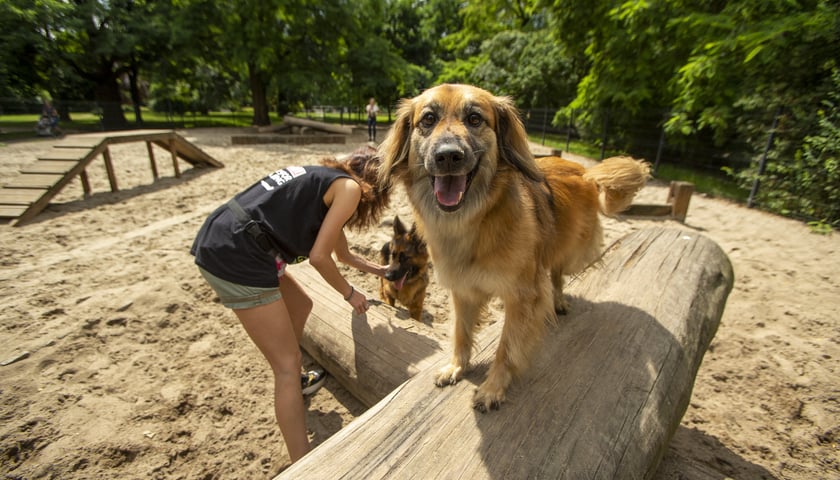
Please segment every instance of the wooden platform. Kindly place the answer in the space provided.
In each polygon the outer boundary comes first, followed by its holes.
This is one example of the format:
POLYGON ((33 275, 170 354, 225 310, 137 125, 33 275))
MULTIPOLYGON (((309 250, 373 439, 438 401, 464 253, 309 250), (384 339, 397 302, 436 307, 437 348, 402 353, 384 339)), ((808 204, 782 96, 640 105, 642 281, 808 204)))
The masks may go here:
POLYGON ((57 194, 76 176, 80 178, 85 196, 92 194, 86 171, 87 166, 98 156, 102 155, 112 192, 119 189, 109 149, 110 145, 134 142, 146 142, 153 178, 159 178, 152 145, 156 145, 170 152, 176 177, 180 177, 178 157, 195 166, 223 167, 222 163, 216 160, 172 130, 132 130, 134 131, 108 132, 68 136, 54 145, 55 149, 54 153, 39 157, 36 162, 21 169, 19 176, 0 190, 0 218, 15 219, 16 226, 34 217, 45 208, 53 197, 57 194))
POLYGON ((486 327, 477 338, 472 370, 456 385, 439 389, 432 384, 436 370, 447 362, 451 348, 445 339, 425 335, 425 326, 395 318, 396 310, 380 303, 363 316, 352 316, 348 307, 311 269, 295 267, 290 271, 320 294, 306 328, 303 343, 307 351, 328 367, 328 371, 351 391, 369 390, 365 403, 381 398, 373 407, 275 478, 381 478, 492 479, 512 478, 603 479, 651 479, 688 405, 697 371, 715 333, 733 283, 733 271, 727 256, 713 241, 692 231, 655 228, 629 234, 612 245, 599 263, 568 283, 571 312, 551 328, 529 372, 513 384, 500 410, 482 414, 472 409, 472 392, 484 378, 495 351, 502 322, 486 327))
POLYGON ((318 143, 327 144, 345 144, 349 135, 353 133, 352 127, 333 124, 295 117, 290 115, 285 115, 281 124, 257 128, 257 133, 251 134, 241 134, 231 136, 231 144, 236 145, 267 144, 277 143, 301 145, 318 143))

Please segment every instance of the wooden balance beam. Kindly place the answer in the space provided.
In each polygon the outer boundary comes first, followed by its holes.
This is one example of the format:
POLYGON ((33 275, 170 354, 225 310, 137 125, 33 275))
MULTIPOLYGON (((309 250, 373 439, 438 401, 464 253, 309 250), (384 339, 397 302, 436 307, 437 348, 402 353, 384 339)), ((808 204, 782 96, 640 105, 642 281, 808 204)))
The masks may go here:
MULTIPOLYGON (((317 345, 316 358, 332 358, 344 368, 330 372, 344 384, 365 383, 365 377, 343 378, 344 371, 355 371, 360 375, 381 371, 376 382, 391 383, 395 389, 355 420, 275 478, 379 479, 384 478, 505 478, 631 479, 652 477, 688 404, 697 370, 717 328, 733 283, 733 270, 725 253, 712 240, 690 231, 656 228, 629 234, 608 248, 602 260, 571 281, 566 291, 571 301, 571 313, 550 328, 531 369, 512 385, 500 410, 482 414, 472 408, 473 390, 484 379, 493 357, 502 321, 486 328, 478 340, 471 370, 457 385, 439 389, 432 384, 436 370, 448 361, 450 346, 436 353, 439 338, 418 349, 420 353, 401 356, 411 330, 399 332, 402 327, 385 306, 374 306, 366 316, 352 318, 347 307, 314 311, 306 327, 304 347, 317 345)), ((342 301, 333 293, 330 302, 342 301)), ((413 337, 422 344, 424 334, 413 337)), ((328 299, 315 298, 316 306, 328 299)), ((325 285, 317 291, 331 292, 325 285)))

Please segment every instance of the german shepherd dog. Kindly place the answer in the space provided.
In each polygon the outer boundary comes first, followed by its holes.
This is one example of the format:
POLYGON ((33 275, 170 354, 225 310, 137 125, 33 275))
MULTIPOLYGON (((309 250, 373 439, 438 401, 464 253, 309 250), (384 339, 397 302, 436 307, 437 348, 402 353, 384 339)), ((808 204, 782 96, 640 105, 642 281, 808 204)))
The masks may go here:
POLYGON ((411 230, 407 230, 397 215, 393 224, 393 235, 391 240, 383 245, 381 252, 381 262, 388 265, 385 277, 381 279, 380 294, 381 299, 394 307, 397 300, 409 309, 410 316, 416 320, 421 320, 426 291, 429 281, 429 275, 428 271, 429 257, 425 243, 417 234, 416 225, 412 224, 411 230))
POLYGON ((649 176, 649 165, 628 157, 610 158, 589 169, 555 156, 536 160, 530 150, 526 132, 512 100, 472 86, 444 84, 430 89, 415 98, 400 101, 395 122, 381 146, 380 188, 396 180, 404 183, 420 234, 427 243, 438 281, 451 290, 454 309, 453 355, 449 365, 439 371, 434 382, 441 387, 459 382, 468 366, 481 311, 492 297, 501 297, 505 307, 505 320, 493 363, 474 396, 474 408, 482 412, 499 408, 513 379, 525 372, 544 335, 547 321, 553 321, 570 307, 563 296, 563 275, 575 274, 600 257, 603 239, 598 211, 609 216, 627 207, 649 176))

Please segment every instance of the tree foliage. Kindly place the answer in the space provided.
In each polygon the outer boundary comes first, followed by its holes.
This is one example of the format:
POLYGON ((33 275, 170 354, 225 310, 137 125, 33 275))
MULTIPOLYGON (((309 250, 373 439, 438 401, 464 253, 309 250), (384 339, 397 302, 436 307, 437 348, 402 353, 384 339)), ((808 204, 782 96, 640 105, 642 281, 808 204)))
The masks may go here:
POLYGON ((577 132, 638 156, 650 158, 663 129, 674 154, 698 163, 730 166, 746 184, 753 177, 775 115, 778 123, 764 178, 761 205, 803 216, 837 219, 837 211, 816 206, 836 203, 835 149, 837 85, 831 74, 839 68, 840 4, 834 0, 698 0, 483 0, 158 0, 73 0, 0 0, 0 97, 29 98, 45 94, 54 98, 95 100, 103 109, 106 127, 121 128, 128 124, 121 106, 134 105, 136 123, 142 122, 140 105, 150 100, 153 107, 175 113, 251 105, 256 125, 268 124, 270 109, 283 113, 315 103, 360 107, 373 95, 385 108, 438 82, 466 82, 513 97, 521 108, 548 107, 557 109, 555 124, 573 121, 577 132), (688 156, 697 145, 714 147, 710 154, 688 156), (600 135, 608 125, 609 139, 600 135))

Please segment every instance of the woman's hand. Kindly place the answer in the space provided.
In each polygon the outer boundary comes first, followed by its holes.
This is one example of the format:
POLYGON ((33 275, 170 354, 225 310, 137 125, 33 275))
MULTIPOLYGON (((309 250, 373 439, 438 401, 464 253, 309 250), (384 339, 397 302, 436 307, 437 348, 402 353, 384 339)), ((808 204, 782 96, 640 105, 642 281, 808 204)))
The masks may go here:
POLYGON ((360 315, 365 313, 369 307, 366 297, 362 293, 351 287, 352 289, 348 301, 352 306, 355 313, 360 315))

